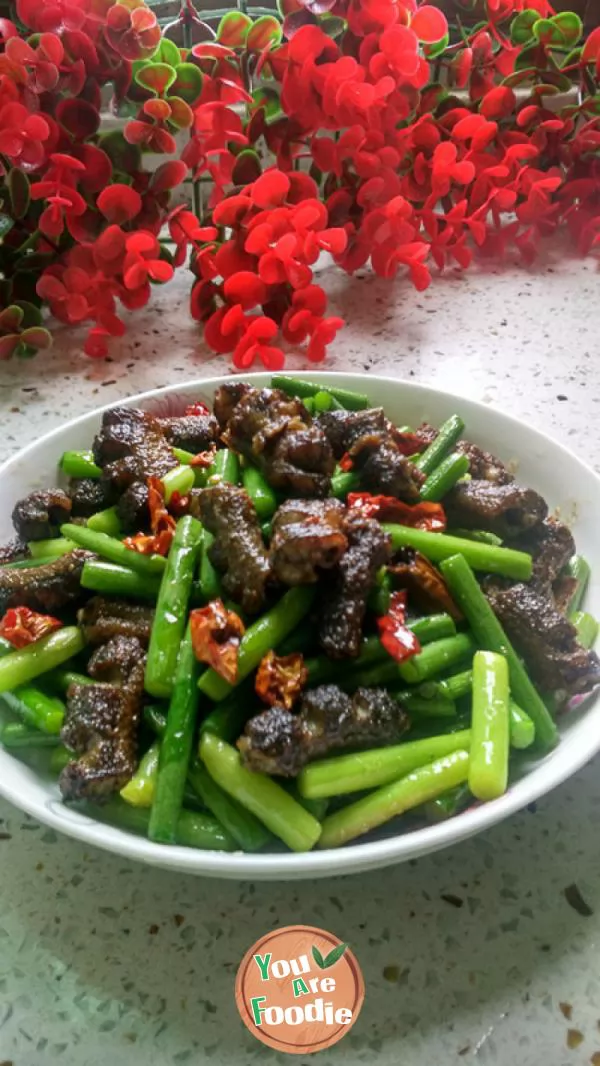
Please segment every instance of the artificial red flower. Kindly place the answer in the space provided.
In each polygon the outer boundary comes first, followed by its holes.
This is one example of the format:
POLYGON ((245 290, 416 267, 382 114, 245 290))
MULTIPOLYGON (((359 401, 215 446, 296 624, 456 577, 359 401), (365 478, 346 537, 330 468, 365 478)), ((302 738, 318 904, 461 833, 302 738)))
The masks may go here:
POLYGON ((105 33, 108 42, 123 59, 133 61, 151 58, 160 43, 161 33, 155 13, 143 5, 130 8, 124 4, 116 3, 107 12, 105 33))
POLYGON ((238 661, 240 642, 245 632, 245 627, 240 617, 233 611, 226 608, 220 598, 210 602, 206 607, 195 609, 190 612, 190 626, 192 645, 196 659, 212 668, 230 684, 236 684, 238 673, 238 661))
POLYGON ((40 166, 45 158, 44 142, 48 140, 50 133, 50 128, 45 118, 38 114, 33 114, 22 104, 18 102, 4 104, 0 111, 0 153, 8 158, 12 165, 20 164, 25 168, 34 169, 40 166))
POLYGON ((291 709, 308 681, 308 672, 301 653, 293 653, 286 656, 278 656, 275 651, 271 650, 264 656, 259 665, 255 681, 255 691, 262 700, 270 706, 276 705, 291 709))
POLYGON ((392 658, 397 662, 401 663, 421 652, 421 646, 416 636, 406 624, 406 606, 407 594, 405 590, 398 590, 391 594, 389 607, 387 615, 377 618, 377 623, 381 644, 392 658))
POLYGON ((37 641, 51 632, 62 627, 63 623, 56 618, 36 612, 27 607, 8 608, 0 623, 0 636, 11 643, 14 648, 23 648, 37 641))
POLYGON ((349 493, 347 500, 347 507, 356 510, 366 517, 374 517, 383 522, 397 523, 413 528, 431 531, 443 532, 446 528, 446 516, 442 504, 423 501, 412 505, 403 502, 394 497, 382 495, 374 495, 365 492, 349 493))

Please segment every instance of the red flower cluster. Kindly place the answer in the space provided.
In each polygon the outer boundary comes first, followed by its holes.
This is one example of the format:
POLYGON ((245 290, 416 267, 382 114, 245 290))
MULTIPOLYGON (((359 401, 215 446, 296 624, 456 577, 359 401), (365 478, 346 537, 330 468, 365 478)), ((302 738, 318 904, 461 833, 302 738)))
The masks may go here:
POLYGON ((15 0, 19 25, 0 19, 0 176, 4 226, 0 248, 0 292, 7 307, 0 325, 0 359, 48 346, 32 300, 43 300, 63 322, 92 324, 84 349, 91 356, 105 356, 109 338, 125 331, 119 310, 144 307, 155 284, 165 282, 188 257, 194 277, 191 313, 203 325, 206 344, 244 370, 258 361, 273 369, 284 365, 283 344, 304 346, 308 360, 320 362, 343 321, 327 312, 327 297, 314 275, 315 264, 325 254, 349 274, 367 265, 384 278, 403 270, 419 290, 429 285, 433 268, 468 267, 474 254, 501 256, 511 248, 532 263, 541 241, 565 224, 583 255, 600 248, 600 27, 584 38, 581 20, 570 12, 555 13, 549 0, 480 0, 462 4, 461 19, 450 25, 437 5, 419 0, 280 0, 284 19, 229 11, 214 34, 189 3, 182 4, 181 21, 201 23, 203 41, 186 50, 161 37, 156 17, 143 0, 15 0), (202 217, 183 206, 170 210, 170 193, 190 172, 193 181, 210 178, 211 188, 202 217), (101 93, 109 83, 130 117, 122 132, 100 132, 101 93), (180 159, 165 163, 151 176, 143 167, 143 151, 173 154, 181 128, 191 132, 180 159), (40 275, 34 294, 31 281, 33 263, 40 275), (164 226, 171 241, 158 240, 164 226))

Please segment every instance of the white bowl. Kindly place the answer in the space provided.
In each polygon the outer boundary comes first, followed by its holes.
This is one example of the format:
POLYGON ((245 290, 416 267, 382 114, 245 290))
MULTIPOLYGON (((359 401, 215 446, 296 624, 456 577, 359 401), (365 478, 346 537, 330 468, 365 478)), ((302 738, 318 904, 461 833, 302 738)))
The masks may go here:
MULTIPOLYGON (((454 844, 504 819, 551 790, 581 768, 600 748, 600 702, 595 701, 561 719, 561 742, 553 752, 538 762, 499 799, 480 806, 442 824, 399 833, 392 824, 385 835, 343 848, 299 854, 276 853, 264 854, 220 853, 159 845, 83 816, 61 803, 57 786, 0 749, 0 794, 34 818, 89 844, 151 864, 195 874, 238 879, 292 880, 355 872, 407 860, 454 844)), ((567 449, 526 425, 481 404, 418 385, 370 375, 306 373, 306 378, 366 393, 374 405, 384 405, 387 415, 397 424, 418 425, 423 419, 438 425, 455 411, 465 419, 467 437, 507 461, 518 461, 520 481, 542 493, 552 508, 559 508, 562 516, 573 525, 578 549, 592 564, 593 574, 585 605, 600 617, 600 557, 597 532, 600 527, 600 478, 567 449)), ((14 503, 28 491, 57 483, 57 464, 65 449, 88 449, 106 407, 76 419, 36 441, 0 467, 0 544, 12 536, 10 516, 14 503)), ((210 399, 216 387, 233 378, 226 376, 159 389, 132 397, 121 403, 153 409, 168 408, 169 399, 210 399)), ((245 375, 257 385, 269 384, 269 374, 245 375)))

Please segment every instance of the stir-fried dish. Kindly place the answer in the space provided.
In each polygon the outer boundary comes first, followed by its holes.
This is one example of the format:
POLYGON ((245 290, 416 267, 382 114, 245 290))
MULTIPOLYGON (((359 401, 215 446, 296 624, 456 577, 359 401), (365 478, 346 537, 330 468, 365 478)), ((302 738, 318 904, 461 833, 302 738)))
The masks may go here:
POLYGON ((295 851, 340 846, 410 811, 414 822, 444 819, 503 794, 531 756, 541 756, 556 744, 560 716, 600 684, 596 620, 580 608, 590 570, 576 550, 571 532, 534 489, 520 485, 505 463, 463 437, 464 423, 456 414, 441 426, 397 426, 359 394, 278 376, 267 389, 235 380, 216 389, 212 411, 199 401, 172 418, 122 406, 105 413, 89 452, 65 452, 60 464, 65 487, 31 492, 13 507, 14 540, 0 550, 0 692, 6 708, 0 740, 16 756, 49 747, 43 771, 56 774, 63 800, 93 816, 161 843, 220 850, 269 850, 283 843, 295 851))

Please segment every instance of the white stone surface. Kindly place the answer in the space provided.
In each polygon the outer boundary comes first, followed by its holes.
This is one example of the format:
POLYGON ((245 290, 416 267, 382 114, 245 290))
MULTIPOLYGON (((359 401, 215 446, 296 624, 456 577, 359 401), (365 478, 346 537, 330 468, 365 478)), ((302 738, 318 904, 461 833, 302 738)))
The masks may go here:
MULTIPOLYGON (((350 941, 364 971, 367 995, 360 1021, 342 1043, 323 1054, 323 1062, 391 1066, 445 1066, 467 1062, 528 1066, 597 1066, 600 1062, 600 858, 596 820, 600 814, 600 787, 597 761, 543 802, 482 837, 414 864, 356 877, 296 885, 240 885, 182 878, 92 851, 36 825, 0 801, 0 1066, 172 1066, 213 1062, 236 1066, 264 1059, 285 1061, 256 1043, 238 1020, 233 997, 234 972, 248 946, 271 927, 300 921, 323 926, 350 941), (595 914, 584 918, 568 903, 563 890, 574 882, 595 914)), ((335 310, 352 322, 333 345, 327 366, 411 378, 496 405, 557 436, 600 469, 600 350, 594 316, 600 288, 596 265, 557 257, 533 273, 511 268, 447 275, 418 295, 403 280, 390 284, 368 277, 351 281, 327 270, 324 277, 335 310)), ((76 338, 61 333, 52 352, 34 362, 1 365, 2 458, 71 416, 131 393, 221 370, 224 361, 209 356, 186 310, 187 282, 182 279, 157 292, 152 307, 134 316, 128 335, 114 347, 111 363, 93 363, 79 353, 76 338)))

